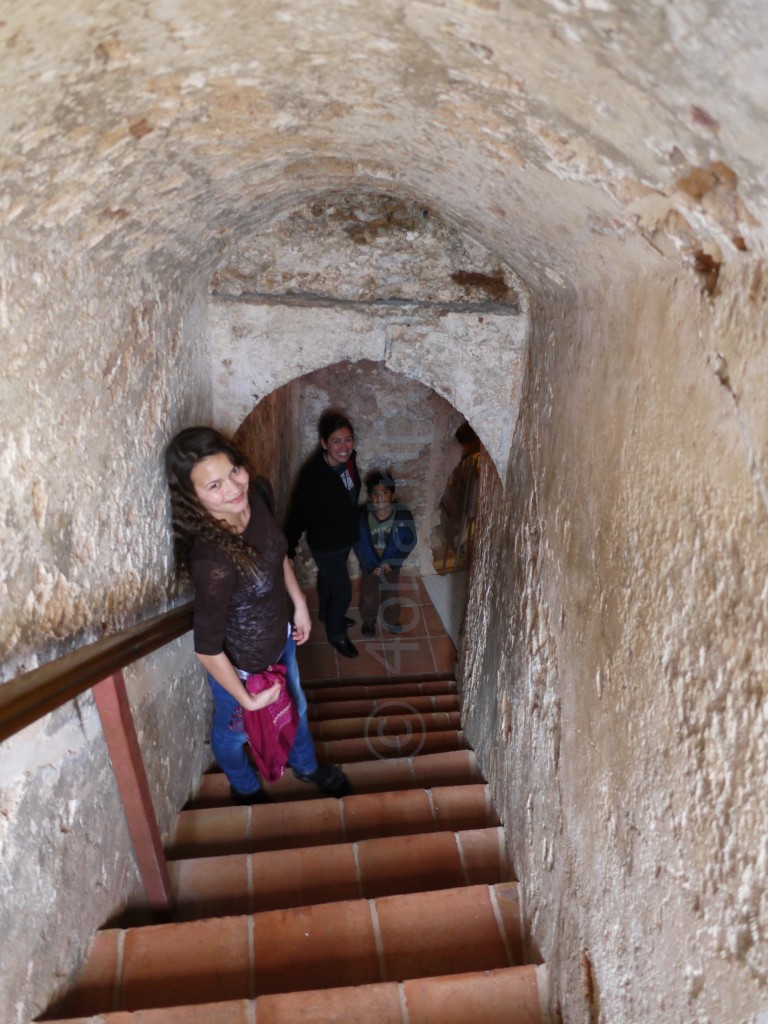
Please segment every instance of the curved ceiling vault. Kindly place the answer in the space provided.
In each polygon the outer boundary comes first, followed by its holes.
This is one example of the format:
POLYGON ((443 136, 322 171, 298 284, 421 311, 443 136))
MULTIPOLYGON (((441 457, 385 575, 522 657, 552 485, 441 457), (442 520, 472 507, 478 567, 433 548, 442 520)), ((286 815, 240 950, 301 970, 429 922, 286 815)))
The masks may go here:
POLYGON ((218 6, 194 0, 25 6, 4 14, 0 35, 7 58, 2 65, 5 130, 17 142, 4 158, 3 205, 15 245, 32 252, 52 248, 127 263, 211 275, 229 248, 263 229, 275 216, 315 193, 377 191, 425 204, 506 260, 534 292, 573 287, 595 275, 630 273, 638 261, 680 257, 695 268, 697 252, 722 262, 758 245, 757 206, 765 192, 768 138, 755 136, 750 122, 760 97, 749 70, 759 59, 757 22, 768 14, 755 8, 749 20, 729 16, 739 0, 709 9, 697 4, 565 0, 412 2, 260 3, 232 0, 218 6))

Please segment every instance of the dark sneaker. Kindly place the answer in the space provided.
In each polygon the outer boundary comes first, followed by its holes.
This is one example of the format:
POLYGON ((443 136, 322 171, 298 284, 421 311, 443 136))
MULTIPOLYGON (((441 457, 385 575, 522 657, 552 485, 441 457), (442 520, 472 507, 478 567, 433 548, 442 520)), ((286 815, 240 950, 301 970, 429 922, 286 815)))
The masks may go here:
POLYGON ((303 774, 292 768, 293 773, 299 780, 315 784, 322 794, 326 796, 340 798, 347 795, 351 792, 351 784, 339 766, 333 765, 319 764, 315 771, 309 774, 303 774))
POLYGON ((259 804, 274 803, 273 799, 265 790, 261 788, 251 793, 240 793, 230 786, 230 792, 232 803, 239 806, 245 806, 259 804))
POLYGON ((349 617, 345 617, 344 622, 345 627, 349 628, 355 625, 355 620, 349 617))
POLYGON ((375 620, 363 620, 361 629, 362 635, 370 637, 374 636, 376 632, 376 625, 375 620))
POLYGON ((403 633, 404 629, 402 625, 398 624, 386 624, 385 628, 389 633, 398 635, 403 633))

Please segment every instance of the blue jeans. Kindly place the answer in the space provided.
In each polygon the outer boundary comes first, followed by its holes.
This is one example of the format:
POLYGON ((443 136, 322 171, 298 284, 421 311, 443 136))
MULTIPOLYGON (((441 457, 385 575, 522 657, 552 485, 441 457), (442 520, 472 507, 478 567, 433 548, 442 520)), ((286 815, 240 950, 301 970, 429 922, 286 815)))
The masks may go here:
MULTIPOLYGON (((247 755, 248 738, 244 728, 241 705, 208 673, 208 680, 213 694, 214 708, 211 735, 212 750, 219 766, 225 774, 233 789, 239 793, 250 794, 257 791, 261 785, 258 773, 247 755)), ((289 755, 288 764, 302 774, 311 774, 318 767, 312 738, 307 721, 307 702, 301 687, 297 662, 295 642, 290 635, 277 661, 286 666, 286 688, 295 705, 299 718, 299 722, 293 745, 289 755)))

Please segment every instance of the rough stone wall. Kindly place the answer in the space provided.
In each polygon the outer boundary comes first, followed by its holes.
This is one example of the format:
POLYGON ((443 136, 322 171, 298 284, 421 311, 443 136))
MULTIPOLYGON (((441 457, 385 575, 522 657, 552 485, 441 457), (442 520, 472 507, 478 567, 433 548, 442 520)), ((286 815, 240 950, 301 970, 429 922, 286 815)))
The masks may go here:
POLYGON ((294 455, 298 447, 295 407, 289 386, 274 392, 259 402, 241 424, 234 437, 244 451, 254 472, 265 477, 271 482, 275 496, 276 513, 280 519, 286 506, 295 462, 294 455))
POLYGON ((365 193, 355 195, 343 194, 320 196, 275 218, 264 230, 231 246, 211 280, 213 295, 236 297, 251 295, 334 297, 340 301, 364 302, 388 300, 449 305, 492 302, 515 313, 525 308, 525 293, 513 268, 476 241, 451 226, 426 205, 388 195, 365 193))
MULTIPOLYGON (((7 1024, 27 1024, 61 993, 80 964, 93 933, 124 906, 145 906, 145 900, 98 714, 89 693, 7 740, 0 748, 0 922, 4 940, 0 947, 0 1013, 7 1024)), ((210 700, 207 686, 192 654, 189 636, 126 669, 126 683, 160 830, 167 835, 178 812, 211 760, 207 736, 210 700)))
POLYGON ((169 571, 167 492, 161 471, 163 445, 179 423, 210 414, 210 392, 200 362, 205 309, 195 291, 174 293, 174 282, 113 275, 87 262, 63 268, 23 257, 25 251, 17 246, 13 260, 3 268, 7 325, 0 422, 4 443, 0 457, 4 486, 0 495, 0 602, 13 612, 0 619, 0 651, 3 680, 72 648, 73 636, 85 642, 158 609, 165 600, 169 571))
POLYGON ((714 301, 680 281, 643 280, 630 302, 607 282, 600 295, 605 313, 596 323, 586 295, 566 317, 542 313, 505 500, 487 473, 481 500, 485 522, 472 584, 462 671, 469 702, 468 729, 507 821, 514 864, 525 883, 527 918, 540 955, 549 962, 553 1002, 568 1022, 668 1020, 713 1024, 761 1019, 768 1004, 768 905, 765 894, 768 822, 765 800, 768 534, 765 392, 766 269, 755 264, 721 283, 714 301))
MULTIPOLYGON (((210 415, 210 389, 200 368, 205 309, 200 289, 187 289, 171 277, 163 282, 127 272, 114 275, 86 260, 51 262, 31 255, 20 241, 2 267, 4 343, 0 409, 3 487, 0 493, 0 640, 3 680, 163 609, 168 603, 170 556, 167 492, 162 473, 162 447, 176 427, 210 415)), ((17 735, 0 748, 0 867, 3 897, 0 915, 2 933, 0 1019, 23 1024, 40 1011, 76 968, 95 929, 128 899, 141 899, 131 846, 92 698, 85 695, 17 735)), ((166 831, 211 756, 204 742, 208 696, 188 642, 178 643, 127 670, 126 679, 161 828, 166 831)))

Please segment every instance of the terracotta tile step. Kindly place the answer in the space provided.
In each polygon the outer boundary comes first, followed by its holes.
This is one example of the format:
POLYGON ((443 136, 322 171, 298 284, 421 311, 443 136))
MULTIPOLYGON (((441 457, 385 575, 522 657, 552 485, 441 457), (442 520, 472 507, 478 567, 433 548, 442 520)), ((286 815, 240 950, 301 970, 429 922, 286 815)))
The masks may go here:
POLYGON ((365 717, 403 713, 409 714, 460 711, 458 694, 426 696, 411 695, 403 696, 390 694, 386 696, 371 699, 345 700, 330 701, 314 704, 308 704, 308 718, 312 721, 322 721, 336 719, 365 717))
POLYGON ((166 848, 166 854, 171 859, 286 849, 302 846, 324 845, 391 836, 411 835, 423 832, 455 831, 497 826, 499 822, 491 806, 489 790, 485 784, 465 785, 350 795, 340 800, 328 798, 310 802, 292 802, 267 805, 215 807, 181 812, 166 848))
MULTIPOLYGON (((369 676, 345 676, 345 682, 341 683, 333 676, 305 676, 302 672, 301 685, 308 695, 311 690, 313 700, 316 693, 324 693, 326 690, 349 686, 368 689, 374 686, 437 686, 440 693, 444 692, 440 687, 456 685, 456 672, 414 672, 407 675, 389 675, 377 673, 369 676)), ((351 663, 345 662, 342 667, 351 672, 355 668, 351 663)), ((427 693, 431 691, 425 689, 421 692, 427 693)), ((445 637, 446 642, 450 644, 450 640, 445 637)))
POLYGON ((315 740, 333 740, 346 738, 389 737, 401 736, 408 739, 415 735, 422 736, 427 733, 448 730, 458 731, 461 725, 459 712, 455 711, 408 714, 393 713, 387 714, 385 709, 383 714, 364 717, 352 717, 310 722, 310 730, 315 740))
POLYGON ((339 701, 399 697, 435 696, 458 693, 456 681, 452 678, 434 682, 399 682, 395 679, 368 685, 357 685, 353 683, 339 685, 336 680, 326 686, 315 685, 306 695, 310 705, 339 701))
MULTIPOLYGON (((231 1001, 140 1011, 130 1016, 124 1012, 106 1013, 97 1019, 98 1024, 254 1024, 295 1024, 299 1021, 309 1021, 313 1024, 336 1024, 340 1022, 365 1021, 369 1024, 544 1024, 541 1007, 546 986, 546 968, 527 965, 412 980, 260 996, 256 1000, 240 999, 231 1001)), ((59 1024, 96 1024, 92 1018, 68 1018, 59 1024)))
POLYGON ((308 905, 315 903, 409 893, 477 884, 494 884, 508 879, 503 831, 500 827, 453 832, 433 832, 293 849, 180 860, 168 864, 176 902, 173 920, 180 921, 308 905))
POLYGON ((283 910, 123 930, 111 929, 97 933, 83 972, 59 1015, 96 1014, 115 1009, 132 1010, 241 999, 293 991, 299 983, 303 989, 324 989, 498 969, 521 964, 522 949, 517 883, 507 882, 492 886, 480 885, 421 893, 320 904, 283 910))
MULTIPOLYGON (((423 754, 414 758, 395 758, 344 764, 344 770, 351 782, 355 793, 379 792, 394 789, 429 788, 433 786, 460 785, 483 781, 478 770, 474 753, 470 749, 429 754, 423 754)), ((199 795, 188 804, 186 809, 215 806, 231 806, 229 785, 223 773, 214 771, 203 776, 199 795)), ((278 801, 317 799, 321 796, 313 785, 298 781, 289 769, 278 782, 264 787, 278 801)))
POLYGON ((372 726, 368 735, 356 738, 322 741, 315 742, 315 750, 319 760, 343 765, 352 762, 368 760, 378 760, 394 757, 415 756, 425 753, 445 752, 465 748, 463 732, 455 729, 448 729, 436 732, 431 732, 421 728, 402 735, 383 736, 372 726))

